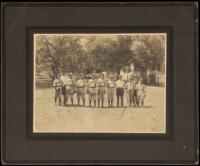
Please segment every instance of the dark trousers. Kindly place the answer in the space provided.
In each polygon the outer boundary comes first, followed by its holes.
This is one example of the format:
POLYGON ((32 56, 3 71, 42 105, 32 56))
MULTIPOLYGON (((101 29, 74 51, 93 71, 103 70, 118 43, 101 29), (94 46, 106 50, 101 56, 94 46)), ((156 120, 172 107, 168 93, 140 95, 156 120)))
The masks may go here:
POLYGON ((54 100, 56 104, 57 100, 58 98, 58 104, 61 105, 61 100, 62 90, 59 86, 58 88, 55 88, 55 91, 54 100))
POLYGON ((118 88, 116 89, 117 101, 117 105, 119 108, 119 101, 121 101, 121 106, 123 106, 124 90, 123 88, 118 88))
POLYGON ((66 103, 66 91, 65 86, 62 86, 62 90, 63 100, 63 105, 67 104, 66 103))
POLYGON ((137 91, 136 90, 133 90, 129 91, 129 100, 130 104, 129 102, 130 106, 134 105, 132 106, 137 106, 138 105, 137 102, 137 91))

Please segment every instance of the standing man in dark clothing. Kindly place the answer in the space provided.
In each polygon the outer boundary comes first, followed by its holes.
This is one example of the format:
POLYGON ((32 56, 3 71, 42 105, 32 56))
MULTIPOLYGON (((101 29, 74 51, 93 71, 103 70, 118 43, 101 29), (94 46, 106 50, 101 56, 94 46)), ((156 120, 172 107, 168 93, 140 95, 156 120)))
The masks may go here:
POLYGON ((119 99, 121 102, 121 106, 123 107, 124 92, 125 83, 124 82, 122 79, 122 75, 119 75, 119 78, 116 82, 116 89, 117 103, 117 107, 119 107, 119 99))

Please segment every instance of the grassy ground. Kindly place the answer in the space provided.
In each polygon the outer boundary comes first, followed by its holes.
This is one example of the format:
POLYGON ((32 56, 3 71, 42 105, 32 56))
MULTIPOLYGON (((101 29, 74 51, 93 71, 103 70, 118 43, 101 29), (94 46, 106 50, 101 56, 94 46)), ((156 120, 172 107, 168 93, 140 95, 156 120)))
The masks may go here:
MULTIPOLYGON (((88 107, 88 95, 86 95, 86 107, 68 106, 59 106, 55 104, 53 98, 54 94, 54 90, 50 88, 35 89, 35 97, 34 120, 34 132, 98 132, 113 132, 117 133, 121 132, 130 133, 161 133, 165 132, 165 107, 164 96, 165 92, 163 87, 159 87, 147 86, 146 90, 145 107, 143 108, 131 108, 127 107, 119 108, 92 108, 88 107)), ((115 100, 114 106, 116 106, 116 98, 115 100)), ((106 100, 105 106, 107 106, 107 102, 106 100)), ((74 97, 76 100, 76 95, 74 97)), ((75 104, 77 103, 75 99, 75 104)), ((124 100, 126 101, 126 97, 124 100)))

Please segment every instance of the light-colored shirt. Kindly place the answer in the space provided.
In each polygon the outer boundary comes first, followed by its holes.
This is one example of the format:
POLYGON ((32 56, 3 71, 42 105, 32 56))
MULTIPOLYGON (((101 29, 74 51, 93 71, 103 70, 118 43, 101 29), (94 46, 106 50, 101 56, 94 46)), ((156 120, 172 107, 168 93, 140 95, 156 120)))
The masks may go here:
POLYGON ((127 90, 135 90, 136 88, 136 82, 133 81, 129 82, 131 81, 127 82, 126 86, 127 88, 127 90))
POLYGON ((67 85, 73 85, 73 81, 70 77, 67 82, 67 85))
POLYGON ((79 79, 76 84, 78 86, 76 87, 81 87, 85 86, 85 82, 83 80, 79 79))
POLYGON ((61 78, 60 78, 64 85, 67 85, 70 78, 66 76, 61 76, 61 78))
POLYGON ((119 88, 124 88, 124 81, 120 80, 117 80, 116 83, 116 87, 119 88))
POLYGON ((62 86, 62 81, 58 79, 55 79, 53 83, 53 87, 57 87, 62 86))
POLYGON ((96 87, 96 83, 95 80, 91 79, 90 79, 88 83, 89 87, 92 88, 96 87))
POLYGON ((104 80, 100 78, 97 82, 99 84, 97 85, 101 87, 102 86, 106 86, 106 81, 104 81, 104 80))
POLYGON ((115 81, 110 80, 107 82, 108 88, 114 88, 116 86, 115 81))
POLYGON ((143 84, 137 84, 136 87, 137 90, 143 92, 145 92, 145 85, 143 84))

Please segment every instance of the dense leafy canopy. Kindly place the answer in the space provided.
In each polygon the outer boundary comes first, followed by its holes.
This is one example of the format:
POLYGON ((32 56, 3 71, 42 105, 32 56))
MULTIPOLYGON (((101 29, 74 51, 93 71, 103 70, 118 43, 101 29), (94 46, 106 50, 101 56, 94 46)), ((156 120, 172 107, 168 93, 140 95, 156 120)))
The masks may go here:
POLYGON ((38 35, 35 37, 36 47, 36 70, 37 74, 43 71, 47 71, 53 79, 59 72, 63 71, 67 72, 86 73, 109 71, 115 72, 119 71, 122 67, 126 66, 129 62, 133 62, 136 66, 138 70, 146 71, 148 69, 152 70, 155 69, 160 70, 161 66, 164 62, 165 50, 165 39, 164 35, 132 35, 134 36, 126 35, 98 35, 94 36, 90 35, 81 36, 75 35, 38 35))

